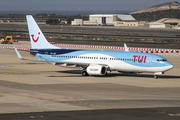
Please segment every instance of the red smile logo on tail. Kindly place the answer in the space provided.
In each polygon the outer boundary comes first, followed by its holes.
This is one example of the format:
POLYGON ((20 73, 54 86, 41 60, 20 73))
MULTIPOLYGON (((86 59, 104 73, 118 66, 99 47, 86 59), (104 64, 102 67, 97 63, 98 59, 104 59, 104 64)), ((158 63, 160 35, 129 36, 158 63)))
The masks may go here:
MULTIPOLYGON (((36 40, 34 39, 34 35, 31 35, 32 38, 34 42, 36 42, 40 39, 39 38, 38 36, 36 40)), ((40 35, 40 32, 38 32, 38 35, 40 35)))

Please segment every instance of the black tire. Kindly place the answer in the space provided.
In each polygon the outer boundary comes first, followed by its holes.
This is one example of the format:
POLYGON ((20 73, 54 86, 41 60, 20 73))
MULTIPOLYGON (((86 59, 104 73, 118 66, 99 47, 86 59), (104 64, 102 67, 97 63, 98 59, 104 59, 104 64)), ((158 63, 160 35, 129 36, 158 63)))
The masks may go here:
POLYGON ((82 76, 89 76, 89 74, 85 71, 83 71, 82 74, 82 76))
POLYGON ((82 76, 86 76, 86 74, 84 70, 82 73, 82 76))
POLYGON ((156 75, 155 74, 154 79, 158 79, 158 76, 156 75))
POLYGON ((106 76, 107 76, 107 72, 103 75, 106 76))

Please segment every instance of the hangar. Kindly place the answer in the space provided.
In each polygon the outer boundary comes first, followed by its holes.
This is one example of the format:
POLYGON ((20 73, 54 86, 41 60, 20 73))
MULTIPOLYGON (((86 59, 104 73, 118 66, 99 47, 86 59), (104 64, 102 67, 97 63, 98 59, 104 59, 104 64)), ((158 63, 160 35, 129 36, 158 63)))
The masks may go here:
POLYGON ((179 19, 171 18, 165 18, 161 19, 155 22, 163 23, 167 26, 165 27, 172 27, 172 28, 178 25, 179 25, 180 21, 179 19))
POLYGON ((177 28, 175 27, 179 26, 180 20, 179 19, 171 18, 164 18, 159 20, 155 22, 153 22, 145 23, 144 26, 150 28, 177 28))
POLYGON ((130 15, 126 15, 116 14, 95 14, 93 15, 89 15, 89 20, 93 22, 97 22, 99 24, 104 24, 113 23, 119 21, 131 21, 132 22, 133 21, 134 23, 135 19, 130 15))
POLYGON ((89 21, 81 21, 79 18, 78 20, 76 19, 73 21, 72 22, 71 26, 72 25, 105 25, 120 26, 138 26, 138 22, 130 15, 114 14, 92 14, 94 15, 89 15, 89 21), (81 22, 78 22, 79 21, 81 22))

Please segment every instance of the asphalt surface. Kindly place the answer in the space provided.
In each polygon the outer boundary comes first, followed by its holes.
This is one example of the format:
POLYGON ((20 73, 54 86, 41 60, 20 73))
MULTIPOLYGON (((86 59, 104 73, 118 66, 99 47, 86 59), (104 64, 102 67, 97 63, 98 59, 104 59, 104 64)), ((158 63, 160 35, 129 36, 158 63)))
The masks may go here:
MULTIPOLYGON (((106 77, 96 77, 91 76, 87 77, 82 77, 81 74, 82 71, 77 68, 65 68, 51 65, 51 64, 33 62, 31 61, 22 61, 18 59, 14 50, 5 49, 1 49, 0 52, 1 57, 0 62, 0 120, 28 120, 32 119, 43 120, 56 120, 60 119, 69 120, 83 120, 85 119, 90 120, 94 119, 103 120, 115 119, 140 120, 153 120, 151 119, 160 120, 180 120, 180 98, 179 94, 180 88, 180 81, 179 70, 180 66, 179 59, 180 55, 175 53, 173 54, 161 54, 171 62, 174 66, 174 68, 163 75, 159 76, 159 79, 154 79, 152 73, 131 74, 125 73, 109 72, 106 77)), ((24 58, 31 59, 36 59, 27 52, 19 51, 24 58)))
MULTIPOLYGON (((82 36, 87 35, 85 36, 100 37, 104 37, 119 38, 131 38, 146 39, 164 39, 179 40, 180 38, 180 36, 169 37, 167 36, 156 36, 150 35, 152 36, 146 35, 147 36, 133 35, 122 35, 118 34, 120 35, 105 34, 101 34, 97 33, 98 34, 93 34, 89 32, 90 33, 78 33, 66 32, 60 33, 62 32, 42 32, 46 35, 68 35, 73 36, 71 35, 76 36, 82 36)), ((6 32, 21 33, 28 33, 28 31, 24 31, 23 29, 23 31, 15 30, 0 30, 0 32, 6 32)))
MULTIPOLYGON (((43 25, 39 24, 40 28, 43 30, 47 29, 51 31, 53 30, 58 31, 61 29, 68 31, 70 30, 75 31, 87 31, 104 32, 121 32, 138 33, 156 34, 169 35, 180 35, 180 30, 176 29, 169 29, 165 28, 167 29, 157 28, 154 29, 150 28, 152 29, 141 27, 119 27, 103 26, 70 26, 66 25, 62 27, 62 25, 43 25)), ((4 27, 5 31, 7 29, 15 29, 13 30, 20 29, 25 29, 27 31, 28 29, 27 24, 22 24, 18 25, 18 23, 16 24, 6 24, 0 23, 1 27, 2 30, 4 27)))
MULTIPOLYGON (((132 47, 145 48, 152 48, 167 49, 180 49, 180 44, 174 43, 155 43, 139 42, 126 42, 110 41, 104 41, 100 40, 102 41, 94 40, 73 40, 69 39, 53 40, 49 39, 48 41, 50 42, 54 42, 58 44, 70 44, 85 45, 91 45, 106 46, 112 46, 123 47, 124 45, 124 43, 126 43, 128 47, 132 47)), ((23 41, 30 41, 30 39, 28 38, 15 38, 16 40, 23 41)))
MULTIPOLYGON (((61 27, 61 25, 59 26, 54 26, 40 25, 40 27, 45 35, 51 35, 51 36, 55 35, 59 35, 64 36, 62 35, 69 36, 85 36, 83 35, 94 37, 100 37, 119 38, 142 39, 157 39, 157 43, 153 42, 129 42, 123 41, 125 42, 113 41, 108 41, 102 40, 98 41, 88 40, 75 40, 69 39, 53 40, 49 39, 48 41, 53 42, 65 44, 72 44, 93 45, 114 46, 123 46, 124 42, 130 47, 152 48, 175 49, 180 49, 180 44, 178 43, 170 43, 172 42, 166 43, 159 43, 158 40, 180 40, 180 30, 174 29, 153 29, 133 27, 115 27, 103 26, 99 27, 95 26, 67 26, 61 27), (120 35, 121 32, 125 33, 133 34, 131 35, 120 35), (139 33, 146 35, 144 36, 138 35, 139 33), (60 28, 61 29, 65 30, 62 32, 60 32, 60 28), (103 32, 108 34, 102 34, 103 32), (134 34, 135 34, 137 35, 133 35, 134 34)), ((4 33, 12 32, 17 34, 19 33, 28 34, 28 32, 27 25, 15 25, 17 24, 11 25, 5 24, 1 24, 1 27, 0 32, 6 32, 4 33)), ((27 38, 13 38, 15 39, 25 41, 29 41, 29 39, 27 38)))
POLYGON ((83 111, 70 111, 66 112, 64 111, 46 112, 30 113, 12 114, 6 114, 0 115, 0 119, 3 120, 33 120, 31 119, 38 120, 121 120, 119 119, 126 120, 179 120, 180 118, 180 108, 176 107, 172 108, 156 108, 132 109, 121 109, 105 110, 101 110, 83 111))
MULTIPOLYGON (((26 61, 20 61, 13 50, 0 49, 0 54, 1 55, 0 64, 0 120, 60 120, 121 120, 119 119, 128 120, 180 120, 180 98, 179 94, 180 88, 180 81, 179 70, 180 66, 179 59, 180 55, 175 53, 173 54, 161 54, 171 62, 174 66, 174 68, 163 75, 159 76, 159 79, 154 79, 152 74, 147 73, 143 74, 123 74, 115 72, 110 73, 105 77, 82 77, 81 74, 82 70, 77 69, 57 67, 49 64, 26 61)), ((113 46, 123 46, 123 42, 101 41, 88 41, 62 40, 48 40, 52 42, 68 44, 102 45, 113 46)), ((139 43, 135 42, 126 44, 130 47, 166 48, 173 49, 180 49, 179 44, 171 44, 139 43)), ((35 59, 26 52, 20 52, 22 56, 29 59, 35 59)), ((29 40, 29 39, 19 38, 18 40, 29 40)), ((22 44, 16 43, 20 46, 22 44)))

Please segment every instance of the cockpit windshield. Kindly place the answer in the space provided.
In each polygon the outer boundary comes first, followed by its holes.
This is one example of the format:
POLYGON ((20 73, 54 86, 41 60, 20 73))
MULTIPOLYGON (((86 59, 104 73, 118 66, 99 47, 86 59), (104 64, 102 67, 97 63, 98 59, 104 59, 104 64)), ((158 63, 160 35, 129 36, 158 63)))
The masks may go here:
POLYGON ((167 61, 166 59, 157 59, 158 62, 167 61))

